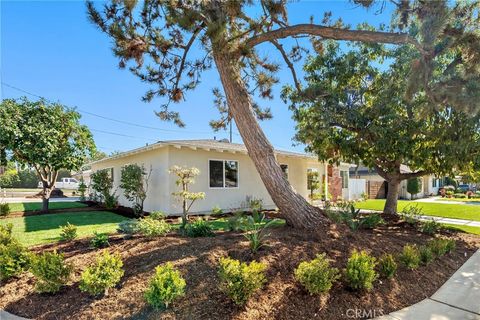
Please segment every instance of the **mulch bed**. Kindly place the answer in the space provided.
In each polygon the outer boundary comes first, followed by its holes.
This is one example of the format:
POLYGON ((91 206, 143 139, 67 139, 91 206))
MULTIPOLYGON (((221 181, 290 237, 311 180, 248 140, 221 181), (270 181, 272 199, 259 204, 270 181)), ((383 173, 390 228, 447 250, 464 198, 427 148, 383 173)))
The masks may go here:
POLYGON ((211 238, 184 238, 177 236, 169 236, 151 240, 139 237, 126 240, 119 236, 112 237, 110 251, 120 251, 124 261, 125 275, 118 287, 110 291, 109 295, 95 299, 77 289, 81 271, 92 262, 99 251, 90 248, 87 240, 80 240, 69 243, 47 245, 34 248, 35 251, 56 249, 65 253, 67 260, 76 266, 72 282, 56 295, 38 294, 34 292, 34 280, 27 272, 18 278, 0 284, 0 308, 23 317, 41 319, 247 319, 348 319, 354 309, 364 310, 371 315, 379 316, 415 303, 431 295, 466 261, 479 246, 480 237, 447 231, 442 235, 457 239, 457 246, 455 251, 413 271, 405 270, 401 266, 394 280, 378 279, 372 292, 352 292, 341 282, 336 283, 328 296, 311 296, 293 279, 293 272, 300 261, 312 259, 317 253, 326 252, 337 268, 344 269, 349 254, 354 248, 365 249, 378 256, 385 252, 398 253, 406 243, 423 244, 431 238, 401 223, 392 223, 377 229, 354 232, 333 226, 329 229, 312 233, 293 229, 286 226, 272 229, 267 246, 255 254, 250 253, 247 242, 241 234, 232 232, 220 233, 211 238), (257 260, 267 263, 267 284, 243 307, 236 306, 218 289, 217 264, 220 257, 227 255, 245 261, 257 260), (183 274, 187 282, 186 295, 178 300, 166 311, 155 311, 146 305, 143 294, 156 266, 170 260, 183 274))

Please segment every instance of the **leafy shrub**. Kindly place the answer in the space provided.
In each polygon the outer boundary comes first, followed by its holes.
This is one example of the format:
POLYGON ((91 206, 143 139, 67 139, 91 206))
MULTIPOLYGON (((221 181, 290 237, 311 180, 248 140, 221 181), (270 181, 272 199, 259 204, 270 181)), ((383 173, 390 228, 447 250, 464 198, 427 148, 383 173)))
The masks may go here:
POLYGON ((11 211, 10 207, 8 203, 0 203, 0 216, 5 216, 9 215, 11 211))
POLYGON ((164 220, 166 218, 166 214, 164 212, 160 211, 154 211, 149 214, 149 217, 155 220, 164 220))
POLYGON ((341 223, 343 222, 343 218, 341 213, 331 208, 326 208, 325 211, 326 216, 335 223, 341 223))
POLYGON ((85 201, 86 199, 85 193, 87 190, 87 186, 84 182, 83 176, 80 180, 80 183, 78 189, 80 196, 80 201, 85 201))
POLYGON ((426 265, 430 263, 434 258, 434 255, 431 249, 427 246, 420 246, 419 250, 420 260, 422 263, 422 264, 426 265))
POLYGON ((12 233, 13 225, 12 223, 9 223, 5 225, 0 225, 0 245, 6 245, 13 241, 12 233))
POLYGON ((23 272, 28 265, 29 261, 29 256, 28 252, 17 240, 13 239, 9 243, 0 245, 0 280, 7 279, 18 275, 23 272))
POLYGON ((212 215, 219 215, 223 214, 223 210, 217 205, 213 207, 211 213, 212 211, 212 215))
POLYGON ((117 207, 118 205, 118 196, 117 196, 114 194, 108 194, 104 195, 104 204, 106 209, 113 209, 117 207))
POLYGON ((149 305, 150 305, 157 309, 160 308, 168 308, 168 305, 176 299, 176 298, 184 295, 186 283, 179 271, 174 269, 173 265, 170 262, 156 267, 154 276, 150 280, 149 285, 145 293, 145 298, 149 305))
POLYGON ((220 259, 218 273, 221 283, 221 289, 238 305, 244 305, 252 295, 261 288, 266 281, 265 274, 266 265, 252 260, 251 264, 244 263, 234 259, 224 257, 220 259))
POLYGON ((373 229, 380 225, 384 223, 384 221, 380 215, 376 213, 372 213, 374 214, 370 214, 360 217, 360 222, 361 228, 366 229, 373 229))
POLYGON ((74 225, 67 222, 67 224, 66 225, 61 227, 60 239, 63 241, 70 241, 76 238, 77 238, 77 227, 74 225))
POLYGON ((59 291, 61 287, 67 283, 73 270, 73 266, 65 263, 63 254, 60 254, 55 251, 53 252, 46 252, 36 255, 32 255, 30 263, 30 271, 36 279, 36 291, 42 293, 54 293, 59 291))
POLYGON ((97 248, 101 248, 109 246, 109 235, 106 233, 100 233, 94 232, 94 236, 91 240, 90 243, 92 247, 97 248))
POLYGON ((384 254, 379 258, 378 265, 379 272, 383 277, 388 278, 393 278, 397 270, 397 264, 393 255, 391 254, 384 254))
POLYGON ((403 248, 402 252, 399 257, 399 259, 405 267, 412 270, 418 268, 420 263, 420 254, 418 249, 416 245, 412 245, 408 244, 403 247, 403 248))
POLYGON ((215 234, 212 229, 212 228, 208 222, 202 219, 198 219, 191 223, 188 223, 185 228, 185 234, 189 237, 210 237, 215 235, 215 234))
POLYGON ((416 225, 418 222, 419 216, 424 214, 423 213, 422 208, 417 205, 412 205, 405 207, 400 214, 405 222, 411 225, 416 225))
POLYGON ((125 220, 119 223, 117 227, 117 231, 120 233, 122 233, 130 236, 139 232, 138 225, 138 220, 134 219, 130 220, 125 220))
POLYGON ((149 217, 146 217, 139 220, 137 225, 138 231, 141 234, 148 237, 153 237, 164 236, 171 231, 171 226, 164 220, 156 220, 149 217))
POLYGON ((454 193, 452 196, 455 198, 467 198, 467 195, 463 193, 454 193))
POLYGON ((242 228, 243 218, 243 212, 239 211, 237 212, 235 212, 233 216, 228 218, 227 223, 228 232, 229 231, 238 231, 242 228))
POLYGON ((355 231, 359 229, 361 225, 360 218, 360 209, 355 209, 355 206, 352 204, 347 204, 344 209, 342 209, 340 213, 342 217, 342 219, 347 225, 351 230, 355 231))
POLYGON ((340 202, 337 204, 338 212, 337 214, 333 209, 327 210, 327 214, 336 223, 344 221, 351 230, 355 231, 361 228, 368 229, 372 229, 384 223, 384 221, 379 214, 368 214, 364 215, 360 214, 360 209, 356 209, 354 203, 350 201, 346 201, 344 202, 340 202))
POLYGON ((81 278, 79 286, 80 290, 95 296, 103 293, 107 293, 109 288, 114 287, 121 279, 124 273, 122 260, 119 253, 110 254, 106 249, 102 254, 98 255, 94 264, 90 266, 81 274, 81 278))
POLYGON ((265 232, 269 228, 277 220, 275 219, 271 220, 264 224, 264 215, 259 222, 255 222, 255 218, 248 216, 242 220, 242 230, 245 232, 244 235, 247 240, 249 240, 251 250, 254 252, 258 251, 260 248, 264 246, 265 239, 271 234, 265 232))
POLYGON ((345 274, 348 285, 353 289, 358 290, 364 289, 369 290, 373 288, 373 283, 377 276, 375 269, 377 263, 375 257, 371 256, 365 251, 360 251, 354 250, 348 260, 345 274))
POLYGON ((442 229, 442 225, 433 219, 431 220, 430 220, 420 223, 419 230, 423 233, 430 235, 434 235, 435 234, 442 229))
POLYGON ((436 238, 428 242, 427 245, 430 249, 434 255, 438 257, 443 255, 454 250, 455 246, 456 246, 455 242, 456 241, 452 239, 436 238))
POLYGON ((333 283, 340 277, 338 269, 330 267, 330 262, 326 257, 325 252, 321 254, 317 254, 316 258, 308 262, 301 262, 295 271, 295 277, 306 289, 311 294, 317 294, 328 293, 331 288, 333 283))

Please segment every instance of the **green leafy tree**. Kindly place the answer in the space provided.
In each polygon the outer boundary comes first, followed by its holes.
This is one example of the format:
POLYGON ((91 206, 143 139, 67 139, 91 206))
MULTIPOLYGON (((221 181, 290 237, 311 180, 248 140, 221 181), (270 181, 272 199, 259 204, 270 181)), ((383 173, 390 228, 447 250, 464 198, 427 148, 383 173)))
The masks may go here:
POLYGON ((79 123, 80 114, 74 110, 57 103, 48 103, 43 100, 33 101, 23 98, 19 100, 9 99, 3 100, 0 106, 0 149, 6 150, 12 154, 12 160, 35 169, 43 185, 42 197, 43 201, 43 211, 48 211, 49 199, 60 169, 75 170, 80 168, 89 154, 95 150, 95 146, 92 135, 87 127, 79 123))
POLYGON ((407 180, 407 192, 411 193, 412 199, 420 192, 421 188, 421 180, 418 178, 412 178, 407 180))
POLYGON ((101 169, 96 171, 91 174, 91 187, 96 193, 100 195, 102 201, 106 203, 110 198, 115 197, 115 192, 112 192, 113 186, 113 180, 111 174, 111 169, 101 169))
POLYGON ((7 165, 3 168, 3 172, 0 176, 0 188, 9 188, 14 187, 16 183, 20 181, 19 177, 18 172, 13 162, 7 162, 7 165))
POLYGON ((205 192, 191 192, 188 187, 195 182, 195 177, 199 175, 200 171, 196 168, 187 168, 176 166, 174 166, 168 171, 172 174, 176 175, 177 179, 175 184, 180 187, 180 191, 171 193, 181 201, 182 205, 182 223, 181 228, 184 230, 188 222, 188 214, 192 206, 197 200, 205 198, 205 192))
POLYGON ((122 167, 121 174, 120 188, 124 189, 124 195, 129 201, 133 201, 133 206, 134 214, 138 216, 143 214, 143 209, 145 200, 147 196, 149 181, 150 176, 152 171, 151 167, 148 173, 144 167, 136 164, 130 164, 122 167))
MULTIPOLYGON (((312 37, 314 50, 321 50, 323 39, 358 41, 373 43, 409 44, 419 53, 413 62, 419 71, 412 78, 412 88, 424 87, 431 99, 466 100, 471 107, 478 108, 478 64, 479 58, 477 24, 473 11, 476 4, 469 5, 455 4, 449 7, 446 1, 400 1, 392 4, 397 7, 391 29, 387 31, 377 31, 353 29, 331 20, 332 13, 326 11, 321 25, 306 18, 303 24, 289 25, 287 1, 262 0, 258 2, 245 0, 209 1, 111 1, 99 9, 93 2, 86 2, 90 20, 112 40, 114 53, 119 59, 119 67, 126 67, 143 81, 153 86, 145 95, 143 100, 150 101, 160 96, 165 102, 157 113, 161 119, 173 121, 180 126, 184 126, 178 112, 171 109, 171 103, 184 101, 187 91, 194 90, 200 81, 202 73, 213 66, 218 72, 223 88, 214 90, 215 104, 220 112, 220 119, 211 123, 215 129, 224 128, 234 120, 252 160, 272 199, 282 212, 288 224, 296 227, 311 228, 327 223, 327 218, 323 216, 289 185, 276 159, 272 145, 268 141, 257 120, 271 118, 270 108, 261 107, 261 98, 273 98, 273 87, 278 81, 276 76, 280 68, 279 64, 270 62, 267 56, 261 56, 255 47, 270 44, 277 50, 291 73, 296 88, 300 89, 301 85, 295 70, 295 63, 301 60, 306 47, 299 43, 304 36, 312 37), (453 91, 451 81, 431 82, 432 70, 437 52, 458 52, 462 56, 454 67, 465 68, 464 77, 444 80, 458 81, 453 91), (420 36, 413 36, 402 31, 414 21, 419 21, 420 36), (290 49, 279 41, 285 38, 296 38, 290 49), (436 42, 440 37, 444 46, 437 46, 436 42), (476 101, 470 98, 476 94, 476 101)), ((355 5, 359 4, 363 7, 375 6, 377 2, 355 0, 355 5)))
MULTIPOLYGON (((307 144, 307 149, 317 154, 322 159, 334 162, 347 161, 354 163, 362 162, 367 166, 373 169, 388 182, 388 190, 385 213, 396 214, 400 182, 406 179, 413 179, 431 173, 442 175, 447 174, 456 169, 466 169, 474 166, 478 167, 480 117, 462 111, 463 105, 455 108, 447 101, 433 105, 423 89, 413 97, 408 97, 411 74, 419 71, 411 68, 412 57, 419 54, 409 46, 402 46, 391 48, 376 44, 372 45, 357 43, 343 53, 337 43, 327 42, 322 53, 310 58, 305 68, 307 85, 304 90, 298 91, 288 87, 284 91, 284 96, 289 97, 297 126, 297 140, 307 144), (408 166, 413 172, 405 172, 403 165, 408 166)), ((448 67, 452 60, 445 57, 436 64, 435 73, 442 77, 441 72, 448 67)))

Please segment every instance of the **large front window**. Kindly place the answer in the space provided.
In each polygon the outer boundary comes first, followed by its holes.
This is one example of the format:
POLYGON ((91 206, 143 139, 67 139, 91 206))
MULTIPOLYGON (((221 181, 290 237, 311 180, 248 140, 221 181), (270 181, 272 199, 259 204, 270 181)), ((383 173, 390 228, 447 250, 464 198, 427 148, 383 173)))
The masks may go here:
POLYGON ((209 186, 212 188, 234 188, 238 187, 238 161, 230 160, 209 160, 209 186))
POLYGON ((348 188, 348 186, 349 172, 347 171, 342 171, 344 170, 340 171, 340 173, 342 184, 342 188, 348 188))

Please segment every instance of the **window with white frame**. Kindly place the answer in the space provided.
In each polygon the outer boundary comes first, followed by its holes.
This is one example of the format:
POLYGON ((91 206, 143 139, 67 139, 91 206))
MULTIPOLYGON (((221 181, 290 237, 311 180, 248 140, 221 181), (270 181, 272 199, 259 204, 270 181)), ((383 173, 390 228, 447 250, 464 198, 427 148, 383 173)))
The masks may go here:
POLYGON ((238 161, 234 160, 209 160, 209 184, 210 188, 234 188, 238 187, 238 161))
POLYGON ((349 172, 347 171, 342 170, 341 172, 340 170, 340 174, 342 183, 342 188, 348 188, 348 182, 349 176, 349 172))

